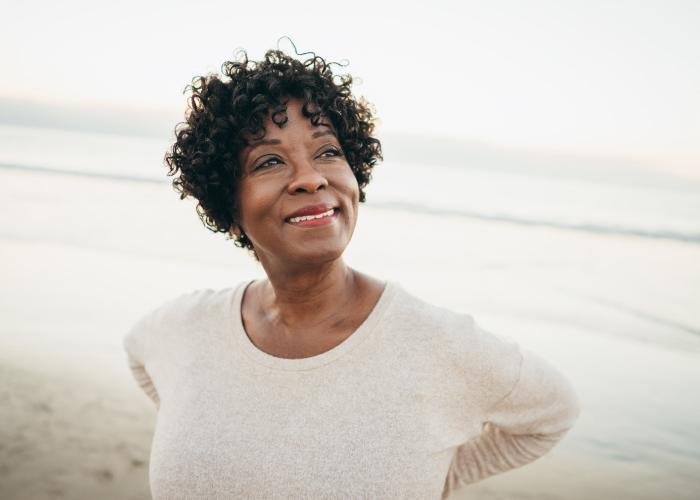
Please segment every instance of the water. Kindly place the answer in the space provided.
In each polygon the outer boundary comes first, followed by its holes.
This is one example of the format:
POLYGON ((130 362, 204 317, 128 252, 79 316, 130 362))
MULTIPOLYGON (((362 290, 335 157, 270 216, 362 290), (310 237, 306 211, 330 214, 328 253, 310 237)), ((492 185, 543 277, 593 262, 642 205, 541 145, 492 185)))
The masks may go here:
POLYGON ((551 176, 521 172, 485 171, 480 169, 402 164, 389 165, 378 179, 379 188, 376 198, 380 202, 397 204, 406 208, 527 224, 534 224, 596 232, 617 233, 700 242, 700 188, 690 189, 685 186, 666 186, 662 187, 631 185, 618 182, 581 180, 575 177, 551 176))
POLYGON ((0 166, 9 167, 39 169, 140 180, 153 181, 165 178, 166 168, 163 164, 163 156, 169 141, 149 138, 63 130, 13 126, 0 124, 0 166))
MULTIPOLYGON (((512 162, 498 167, 465 161, 465 165, 449 166, 386 162, 379 165, 367 190, 369 204, 406 210, 447 214, 579 230, 600 233, 616 233, 700 243, 700 182, 641 170, 635 175, 623 166, 591 164, 589 169, 564 165, 554 170, 528 168, 524 160, 521 167, 515 157, 512 162), (602 172, 606 175, 592 176, 590 172, 602 172)), ((147 182, 168 182, 162 156, 169 145, 169 138, 158 139, 39 128, 0 125, 0 167, 48 170, 147 182)))

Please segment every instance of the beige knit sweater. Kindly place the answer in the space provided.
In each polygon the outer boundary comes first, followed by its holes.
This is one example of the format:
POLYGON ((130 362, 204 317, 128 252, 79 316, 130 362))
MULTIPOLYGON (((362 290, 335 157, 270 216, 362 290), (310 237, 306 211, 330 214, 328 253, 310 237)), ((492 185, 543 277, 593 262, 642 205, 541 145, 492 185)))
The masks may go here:
POLYGON ((150 487, 154 499, 312 498, 415 499, 444 498, 458 487, 531 462, 551 449, 573 425, 579 413, 578 399, 566 379, 545 360, 511 342, 484 330, 471 317, 428 304, 390 281, 369 317, 352 335, 330 350, 306 359, 279 359, 259 350, 243 330, 240 305, 245 283, 229 289, 196 291, 171 300, 140 319, 123 339, 130 365, 138 383, 159 408, 150 461, 150 487))

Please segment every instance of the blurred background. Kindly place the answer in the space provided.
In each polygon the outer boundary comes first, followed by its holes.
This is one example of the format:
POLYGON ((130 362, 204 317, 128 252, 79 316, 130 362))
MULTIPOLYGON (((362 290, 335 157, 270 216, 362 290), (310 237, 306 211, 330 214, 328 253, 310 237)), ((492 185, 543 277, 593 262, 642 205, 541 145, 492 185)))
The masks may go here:
POLYGON ((181 201, 171 187, 162 160, 185 109, 184 88, 194 76, 214 72, 241 47, 255 60, 272 47, 294 53, 286 34, 298 48, 347 65, 337 70, 355 77, 354 93, 375 105, 385 161, 376 168, 346 261, 357 269, 398 283, 427 301, 474 315, 486 329, 512 338, 544 355, 571 379, 584 408, 578 424, 558 447, 535 463, 466 488, 455 497, 485 499, 698 498, 700 484, 700 164, 700 4, 692 1, 438 1, 397 5, 377 2, 274 2, 246 4, 220 1, 26 2, 4 5, 0 45, 0 275, 0 498, 148 499, 148 455, 157 412, 129 374, 120 339, 140 315, 170 298, 196 288, 223 288, 264 274, 245 251, 202 227, 191 200, 181 201))

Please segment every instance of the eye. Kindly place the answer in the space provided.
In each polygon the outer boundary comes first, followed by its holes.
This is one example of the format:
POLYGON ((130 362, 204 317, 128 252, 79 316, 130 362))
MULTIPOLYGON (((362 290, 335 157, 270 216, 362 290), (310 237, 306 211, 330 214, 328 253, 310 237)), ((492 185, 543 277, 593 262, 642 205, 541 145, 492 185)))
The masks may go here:
POLYGON ((257 170, 273 166, 282 163, 280 159, 276 157, 272 157, 262 162, 255 166, 253 170, 257 170))
POLYGON ((333 147, 330 147, 322 152, 319 156, 322 157, 326 158, 333 157, 342 156, 342 152, 337 148, 333 147))

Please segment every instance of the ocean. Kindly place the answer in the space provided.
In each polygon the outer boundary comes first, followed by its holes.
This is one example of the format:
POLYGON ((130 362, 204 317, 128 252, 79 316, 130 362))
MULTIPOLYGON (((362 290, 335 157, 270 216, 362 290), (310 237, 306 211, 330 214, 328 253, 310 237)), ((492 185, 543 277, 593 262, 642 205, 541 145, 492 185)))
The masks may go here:
MULTIPOLYGON (((589 166, 579 161, 567 163, 566 159, 548 168, 532 168, 532 160, 519 161, 518 155, 510 155, 508 161, 483 161, 479 154, 465 154, 463 159, 452 159, 451 164, 427 164, 391 158, 401 156, 385 144, 384 151, 387 161, 378 163, 367 191, 367 205, 424 213, 439 214, 599 233, 622 234, 700 243, 700 181, 642 168, 636 170, 609 160, 591 159, 589 166)), ((32 170, 109 178, 119 181, 148 182, 170 182, 162 159, 170 140, 142 137, 0 124, 0 168, 32 170)))

